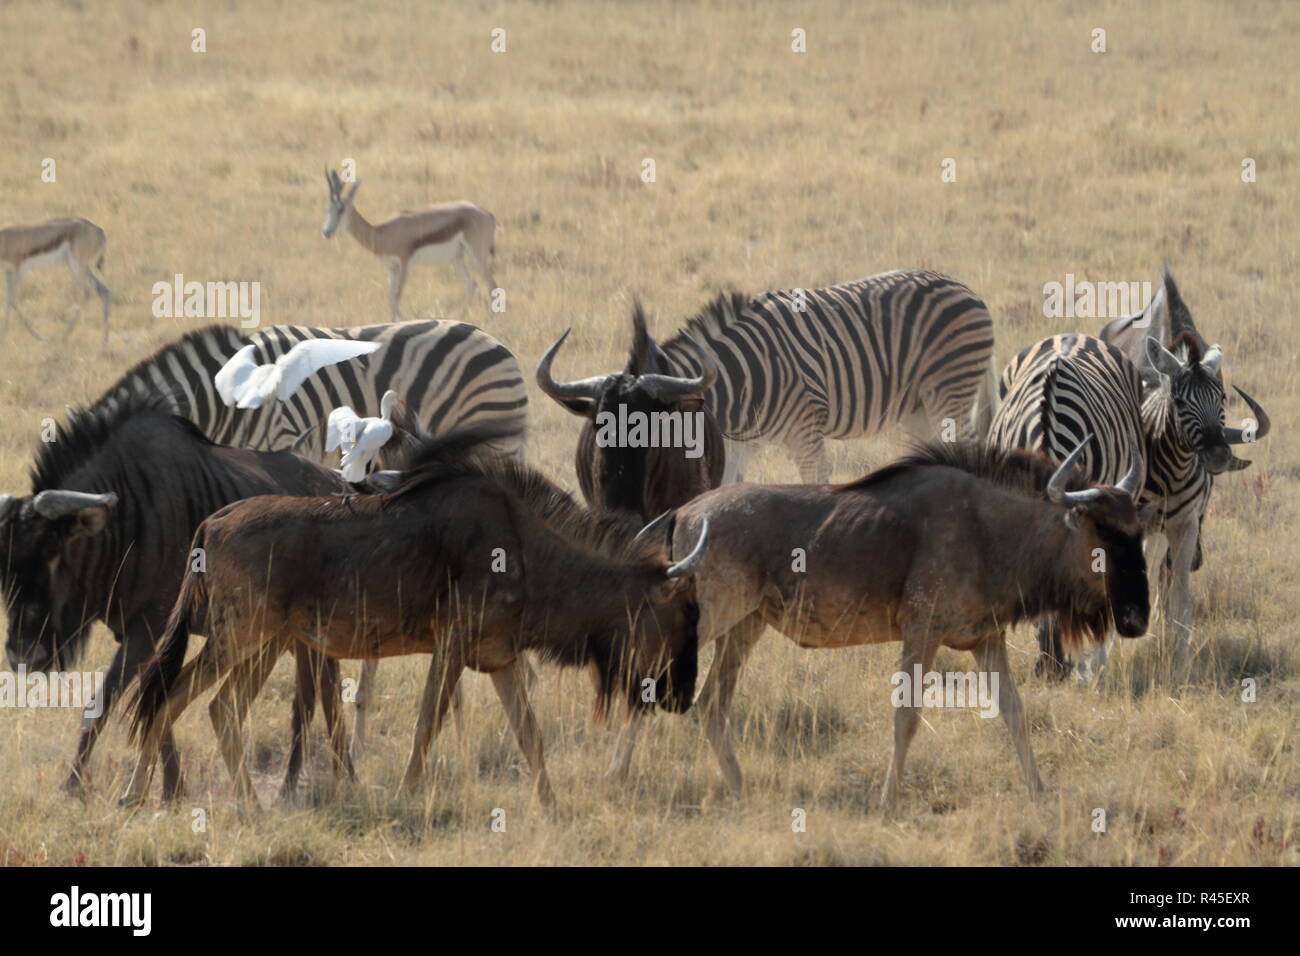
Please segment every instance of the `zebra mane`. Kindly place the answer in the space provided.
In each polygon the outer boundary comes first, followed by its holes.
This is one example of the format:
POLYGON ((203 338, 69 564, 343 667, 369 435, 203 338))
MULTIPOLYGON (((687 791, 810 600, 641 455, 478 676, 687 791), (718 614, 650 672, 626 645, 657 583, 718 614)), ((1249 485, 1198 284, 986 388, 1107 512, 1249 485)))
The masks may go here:
POLYGON ((151 391, 158 387, 148 379, 147 372, 151 366, 164 362, 167 356, 175 353, 182 365, 188 365, 189 361, 185 356, 186 346, 194 345, 198 350, 206 340, 216 337, 231 347, 231 354, 247 343, 235 327, 218 323, 214 323, 186 333, 179 338, 166 344, 132 366, 96 400, 95 405, 120 400, 125 391, 138 391, 130 387, 133 380, 144 380, 151 391))
POLYGON ((631 563, 642 562, 656 554, 658 546, 650 541, 633 541, 642 524, 639 519, 622 513, 598 514, 585 507, 543 474, 511 457, 505 458, 493 452, 492 443, 515 434, 508 424, 492 423, 487 425, 467 427, 423 442, 410 456, 411 465, 400 485, 387 496, 391 501, 457 478, 483 478, 499 486, 518 507, 571 545, 610 560, 631 563))
MULTIPOLYGON (((1051 458, 1039 452, 1021 449, 1005 449, 978 442, 934 442, 917 446, 907 455, 855 481, 833 487, 835 492, 848 492, 864 489, 915 468, 936 467, 954 468, 1007 489, 1032 496, 1041 496, 1058 466, 1051 458)), ((1079 490, 1088 486, 1081 468, 1076 467, 1067 482, 1066 490, 1079 490)))
POLYGON ((687 336, 702 344, 710 339, 722 336, 754 298, 749 294, 733 290, 720 293, 698 313, 687 320, 683 327, 663 344, 664 349, 691 349, 687 336))
POLYGON ((168 396, 156 393, 150 394, 130 392, 119 400, 98 402, 90 406, 70 408, 67 422, 59 424, 54 441, 44 442, 37 454, 30 473, 33 494, 60 487, 79 469, 110 444, 118 431, 137 416, 149 414, 163 414, 186 429, 192 437, 210 445, 210 441, 189 421, 174 415, 168 396))

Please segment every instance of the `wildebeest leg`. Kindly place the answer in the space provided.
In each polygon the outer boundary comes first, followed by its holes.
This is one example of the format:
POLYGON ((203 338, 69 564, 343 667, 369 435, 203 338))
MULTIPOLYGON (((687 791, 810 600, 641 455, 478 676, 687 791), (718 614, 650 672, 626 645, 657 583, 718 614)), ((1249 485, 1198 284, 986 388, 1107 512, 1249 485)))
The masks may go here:
POLYGON ((260 809, 245 756, 242 725, 251 702, 260 692, 281 654, 288 649, 291 638, 277 638, 237 665, 218 690, 209 707, 209 714, 225 761, 233 781, 241 812, 260 809))
POLYGON ((700 710, 706 736, 714 752, 724 779, 733 793, 738 796, 742 793, 742 774, 733 747, 728 719, 728 714, 739 675, 744 663, 766 626, 756 613, 738 624, 724 637, 720 638, 711 669, 695 705, 700 710))
POLYGON ((149 731, 141 741, 140 753, 126 791, 119 804, 127 808, 137 806, 143 803, 163 739, 171 733, 172 725, 193 699, 200 695, 229 669, 230 663, 221 659, 218 641, 210 638, 199 654, 184 665, 172 685, 166 702, 157 714, 149 731))
POLYGON ((548 779, 544 762, 542 735, 528 700, 525 675, 528 663, 520 656, 510 665, 491 674, 492 680, 520 747, 532 770, 534 779, 534 791, 544 805, 550 807, 555 805, 555 797, 548 779))
POLYGON ((1044 785, 1038 773, 1030 743, 1027 720, 1011 672, 1006 651, 1005 634, 999 633, 990 636, 973 649, 979 671, 990 674, 998 674, 998 704, 1002 717, 1012 736, 1026 784, 1031 794, 1036 796, 1043 791, 1044 785))
POLYGON ((363 660, 357 692, 354 699, 354 705, 356 710, 355 723, 351 746, 351 760, 355 765, 363 761, 366 728, 369 708, 376 691, 378 658, 363 660))
POLYGON ((1055 681, 1064 679, 1069 671, 1063 648, 1063 636, 1058 617, 1054 614, 1046 614, 1038 620, 1038 639, 1040 654, 1035 664, 1035 676, 1055 681))
MULTIPOLYGON (((907 752, 920 720, 920 688, 914 687, 910 706, 896 707, 894 727, 894 743, 892 759, 882 790, 881 807, 889 812, 896 804, 899 781, 902 775, 907 752)), ((931 669, 940 643, 938 636, 931 635, 928 620, 904 626, 903 647, 899 670, 911 680, 919 663, 923 675, 931 669)))
MULTIPOLYGON (((316 684, 324 675, 316 668, 325 666, 326 658, 317 657, 305 644, 294 644, 294 717, 290 734, 289 763, 285 770, 285 781, 279 789, 279 800, 291 800, 298 787, 298 780, 303 768, 303 754, 307 746, 307 733, 312 724, 312 718, 316 713, 316 684)), ((337 663, 334 663, 335 676, 339 673, 337 663)))
POLYGON ((410 794, 417 789, 424 774, 429 746, 440 729, 464 666, 460 660, 453 660, 446 655, 435 652, 430 665, 413 740, 411 753, 401 787, 410 794))
POLYGON ((346 775, 349 780, 356 781, 355 769, 350 754, 346 720, 341 707, 338 661, 321 655, 320 663, 314 666, 320 677, 320 695, 323 714, 331 747, 333 773, 336 779, 346 775))

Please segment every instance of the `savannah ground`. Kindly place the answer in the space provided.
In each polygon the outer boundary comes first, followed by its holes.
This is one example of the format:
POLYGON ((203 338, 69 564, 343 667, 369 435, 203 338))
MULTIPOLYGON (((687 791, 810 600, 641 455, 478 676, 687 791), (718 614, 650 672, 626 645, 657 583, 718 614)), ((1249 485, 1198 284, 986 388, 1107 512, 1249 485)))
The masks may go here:
MULTIPOLYGON (((443 732, 433 783, 418 800, 397 795, 426 659, 388 660, 360 784, 334 787, 318 722, 311 785, 298 805, 240 822, 204 705, 190 708, 178 728, 189 793, 179 810, 126 815, 114 805, 134 755, 118 721, 100 742, 85 803, 61 795, 81 715, 70 710, 0 710, 0 864, 483 863, 1292 864, 1300 859, 1296 520, 1300 505, 1300 456, 1287 427, 1297 419, 1297 171, 1300 161, 1299 6, 1258 3, 1055 4, 1019 0, 981 4, 397 4, 6 3, 0 11, 2 223, 82 214, 110 236, 104 276, 113 293, 112 341, 101 354, 93 299, 71 341, 56 338, 73 297, 65 273, 36 273, 25 281, 24 313, 50 341, 9 330, 0 377, 0 489, 23 494, 42 420, 95 397, 133 362, 201 321, 152 317, 153 283, 172 279, 261 281, 263 324, 349 325, 388 321, 384 270, 346 234, 325 242, 323 165, 352 157, 364 182, 357 205, 372 221, 428 201, 467 197, 498 216, 496 278, 509 297, 505 314, 460 310, 462 290, 450 268, 417 269, 403 299, 411 314, 469 319, 507 343, 530 372, 546 345, 573 326, 556 374, 573 378, 615 369, 628 342, 630 294, 643 296, 663 337, 721 288, 813 287, 899 267, 935 267, 965 281, 985 299, 995 320, 999 367, 1023 346, 1056 331, 1096 332, 1102 321, 1044 318, 1042 284, 1065 278, 1154 281, 1168 259, 1203 333, 1227 353, 1227 377, 1263 401, 1275 432, 1243 453, 1254 466, 1217 482, 1206 528, 1206 567, 1195 575, 1196 654, 1184 681, 1163 675, 1156 637, 1123 643, 1099 684, 1046 686, 1030 674, 1036 645, 1028 628, 1013 633, 1011 654, 1048 795, 1029 803, 1005 726, 967 711, 929 711, 912 747, 896 820, 876 808, 893 741, 889 687, 898 645, 812 653, 770 634, 750 659, 733 713, 748 792, 731 798, 691 717, 655 717, 627 787, 604 783, 611 731, 592 725, 586 675, 545 669, 535 698, 561 811, 549 820, 531 798, 522 759, 487 679, 467 676, 466 736, 443 732), (42 158, 57 160, 57 183, 41 182, 42 158), (1106 28, 1107 53, 1091 52, 1093 28, 1106 28), (793 29, 807 30, 807 53, 791 52, 793 29), (957 182, 940 182, 943 159, 956 159, 957 182), (207 53, 191 52, 193 28, 206 30, 207 53), (490 51, 494 27, 506 29, 506 53, 490 51), (1245 157, 1257 161, 1258 182, 1241 182, 1245 157), (656 160, 656 182, 641 181, 642 159, 656 160), (794 810, 806 810, 806 833, 792 832, 794 810)), ((279 782, 288 742, 291 667, 283 661, 249 717, 252 757, 265 798, 279 782)), ((530 460, 571 488, 577 421, 533 392, 530 460)), ((838 480, 884 462, 902 446, 894 437, 833 448, 838 480)), ((756 462, 759 480, 795 480, 784 451, 768 450, 756 462)), ((85 668, 106 666, 113 642, 100 628, 85 668)), ((970 656, 944 653, 938 670, 969 670, 970 656)))

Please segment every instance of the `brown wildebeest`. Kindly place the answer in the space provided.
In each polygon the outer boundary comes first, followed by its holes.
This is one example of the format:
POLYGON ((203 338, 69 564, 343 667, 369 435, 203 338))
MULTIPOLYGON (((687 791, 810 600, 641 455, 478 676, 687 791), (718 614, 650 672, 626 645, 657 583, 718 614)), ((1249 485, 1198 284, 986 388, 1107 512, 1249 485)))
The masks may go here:
POLYGON ((633 309, 634 340, 624 371, 571 382, 555 382, 550 365, 569 334, 567 330, 544 355, 537 368, 537 382, 542 391, 572 413, 585 419, 575 457, 579 485, 589 506, 596 510, 634 514, 645 522, 721 483, 725 462, 724 438, 704 399, 718 372, 711 354, 696 348, 704 372, 693 379, 674 375, 665 356, 648 333, 644 312, 638 302, 633 309), (642 438, 654 446, 639 443, 633 430, 643 422, 642 438), (622 423, 630 424, 626 434, 619 434, 622 423))
POLYGON ((537 793, 548 804, 553 798, 518 658, 527 649, 560 664, 591 667, 597 687, 597 715, 603 716, 612 697, 622 695, 634 712, 652 701, 669 710, 684 711, 694 699, 698 610, 692 576, 707 548, 707 523, 690 555, 671 564, 656 545, 636 540, 624 524, 594 517, 542 476, 514 462, 482 461, 474 454, 495 436, 483 430, 452 434, 426 445, 395 491, 350 499, 263 496, 220 511, 201 524, 194 541, 207 555, 207 574, 187 574, 157 660, 137 694, 134 730, 141 742, 141 755, 123 804, 142 802, 161 737, 197 694, 228 674, 209 710, 242 806, 257 805, 243 754, 241 720, 276 657, 296 641, 338 659, 433 654, 403 787, 412 790, 422 777, 428 749, 465 667, 490 674, 534 775, 537 793), (203 633, 209 638, 198 656, 182 667, 190 633, 203 633))
MULTIPOLYGON (((1113 620, 1119 633, 1130 638, 1146 632, 1149 602, 1140 523, 1133 497, 1136 476, 1131 472, 1117 485, 1084 488, 1073 470, 1083 446, 1058 467, 1037 453, 996 450, 972 444, 933 445, 846 486, 732 484, 707 493, 677 511, 671 533, 674 551, 708 521, 712 545, 697 574, 701 640, 721 640, 699 702, 706 732, 728 784, 739 792, 742 776, 728 732, 726 716, 741 666, 766 625, 772 626, 805 647, 828 648, 902 640, 900 672, 910 678, 916 666, 928 674, 940 646, 973 651, 980 671, 999 674, 997 704, 1011 733, 1030 792, 1041 790, 1022 707, 1007 662, 1004 631, 1014 623, 1058 613, 1067 644, 1102 639, 1113 620), (1096 548, 1105 551, 1103 571, 1095 574, 1096 548), (804 571, 791 559, 797 548, 807 557, 804 571)), ((882 805, 894 803, 906 753, 920 718, 917 706, 902 706, 896 712, 893 760, 884 783, 882 805)), ((613 771, 626 774, 635 732, 629 724, 613 771)))

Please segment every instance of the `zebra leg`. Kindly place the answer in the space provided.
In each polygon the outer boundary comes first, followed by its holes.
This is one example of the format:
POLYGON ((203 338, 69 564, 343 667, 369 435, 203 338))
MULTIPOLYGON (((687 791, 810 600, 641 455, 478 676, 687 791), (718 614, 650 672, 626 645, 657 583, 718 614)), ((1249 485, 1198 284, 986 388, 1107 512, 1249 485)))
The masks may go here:
POLYGON ((745 481, 747 468, 752 461, 756 451, 755 442, 742 442, 724 438, 725 462, 722 484, 745 481))
POLYGON ((1167 628, 1172 629, 1175 661, 1180 664, 1190 645, 1190 638, 1193 626, 1193 612, 1190 584, 1191 567, 1194 562, 1197 539, 1197 516, 1179 521, 1168 529, 1169 545, 1171 560, 1168 602, 1167 628))
POLYGON ((801 483, 825 484, 830 480, 831 466, 826 452, 824 435, 820 432, 803 431, 788 439, 786 443, 799 470, 801 483))

